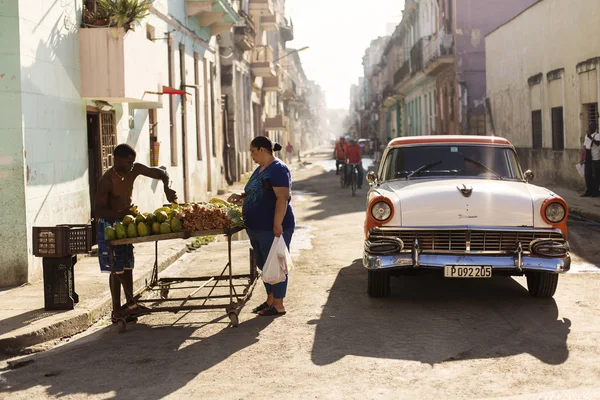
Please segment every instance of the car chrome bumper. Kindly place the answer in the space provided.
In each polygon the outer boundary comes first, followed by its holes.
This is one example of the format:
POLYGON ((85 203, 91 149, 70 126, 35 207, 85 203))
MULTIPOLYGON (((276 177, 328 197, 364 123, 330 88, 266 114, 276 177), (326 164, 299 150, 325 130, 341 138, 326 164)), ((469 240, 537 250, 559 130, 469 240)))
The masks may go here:
POLYGON ((443 268, 447 266, 490 266, 495 270, 512 270, 516 273, 531 271, 537 271, 553 273, 563 273, 569 271, 571 263, 570 254, 559 258, 549 258, 523 254, 507 255, 456 254, 442 254, 418 253, 414 252, 383 255, 374 255, 364 252, 363 261, 364 267, 370 270, 393 269, 443 268))

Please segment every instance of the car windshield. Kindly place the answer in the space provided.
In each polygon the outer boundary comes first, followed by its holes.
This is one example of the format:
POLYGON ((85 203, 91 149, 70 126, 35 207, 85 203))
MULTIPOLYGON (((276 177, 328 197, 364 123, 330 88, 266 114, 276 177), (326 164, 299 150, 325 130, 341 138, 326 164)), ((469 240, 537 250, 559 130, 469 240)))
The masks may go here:
POLYGON ((401 147, 390 149, 387 154, 380 170, 380 177, 382 181, 398 179, 413 179, 434 177, 439 178, 469 177, 481 179, 503 179, 522 180, 523 176, 515 153, 511 148, 475 145, 431 145, 429 146, 401 147))

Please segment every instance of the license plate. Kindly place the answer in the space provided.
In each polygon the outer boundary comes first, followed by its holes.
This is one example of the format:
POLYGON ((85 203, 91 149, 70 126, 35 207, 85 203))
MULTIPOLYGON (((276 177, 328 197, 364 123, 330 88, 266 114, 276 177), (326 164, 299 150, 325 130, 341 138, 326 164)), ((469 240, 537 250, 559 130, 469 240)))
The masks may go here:
POLYGON ((445 266, 444 271, 444 277, 451 278, 492 278, 492 266, 445 266))

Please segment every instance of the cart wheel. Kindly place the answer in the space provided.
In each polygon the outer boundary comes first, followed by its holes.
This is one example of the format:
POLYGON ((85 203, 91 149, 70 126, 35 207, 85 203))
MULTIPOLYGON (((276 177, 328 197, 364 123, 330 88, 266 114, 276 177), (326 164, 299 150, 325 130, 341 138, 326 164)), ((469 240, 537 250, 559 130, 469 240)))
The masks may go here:
POLYGON ((230 320, 233 327, 237 327, 239 324, 239 319, 238 314, 234 312, 230 312, 228 315, 230 320))
POLYGON ((121 333, 125 333, 126 331, 126 323, 125 319, 118 319, 117 322, 118 332, 121 333))
POLYGON ((169 288, 164 288, 160 290, 160 295, 162 299, 168 299, 169 292, 169 288))

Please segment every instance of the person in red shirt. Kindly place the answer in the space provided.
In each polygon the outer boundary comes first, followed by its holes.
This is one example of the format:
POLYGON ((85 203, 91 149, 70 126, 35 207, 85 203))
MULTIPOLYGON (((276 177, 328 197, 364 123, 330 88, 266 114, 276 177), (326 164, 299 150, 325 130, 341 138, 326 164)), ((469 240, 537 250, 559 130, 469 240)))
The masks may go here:
MULTIPOLYGON (((351 138, 349 144, 346 148, 346 159, 348 164, 357 164, 357 185, 358 189, 361 189, 363 180, 362 155, 361 149, 354 138, 351 138)), ((346 183, 350 182, 351 168, 347 168, 346 173, 346 183)))
POLYGON ((344 137, 342 135, 337 143, 336 143, 334 151, 334 157, 336 160, 336 175, 340 175, 340 170, 339 166, 345 164, 346 155, 345 154, 345 150, 347 146, 347 144, 344 137))

